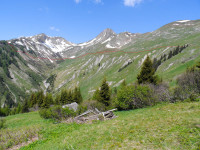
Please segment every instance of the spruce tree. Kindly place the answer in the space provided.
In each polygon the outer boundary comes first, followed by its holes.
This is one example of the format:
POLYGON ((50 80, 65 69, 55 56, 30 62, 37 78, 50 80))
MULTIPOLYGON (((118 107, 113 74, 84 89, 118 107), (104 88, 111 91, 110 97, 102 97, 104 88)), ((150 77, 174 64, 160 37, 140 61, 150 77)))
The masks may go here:
POLYGON ((99 93, 100 98, 99 101, 107 106, 109 106, 110 102, 110 95, 111 95, 109 86, 106 80, 106 78, 104 78, 104 80, 102 82, 99 93))
POLYGON ((19 103, 16 110, 16 114, 18 114, 22 112, 22 108, 20 104, 19 103))
POLYGON ((66 90, 62 90, 61 92, 60 101, 61 105, 63 105, 67 103, 68 92, 66 90))
POLYGON ((71 90, 70 90, 66 93, 68 93, 67 98, 67 102, 68 104, 73 102, 73 94, 71 90))
POLYGON ((100 101, 100 96, 99 92, 100 92, 98 88, 97 88, 93 95, 92 99, 95 100, 100 101))
POLYGON ((39 107, 41 107, 43 103, 44 98, 45 98, 43 91, 41 91, 37 93, 37 102, 39 107))
POLYGON ((73 94, 73 102, 76 102, 80 104, 82 101, 82 96, 80 90, 80 86, 79 88, 75 87, 73 94))
POLYGON ((57 96, 56 94, 55 103, 56 105, 60 105, 61 103, 61 95, 59 93, 57 96))
POLYGON ((36 103, 37 105, 37 98, 35 93, 32 93, 29 100, 30 104, 30 107, 33 107, 36 103))
POLYGON ((22 106, 22 113, 24 113, 29 112, 28 107, 29 109, 28 104, 28 100, 26 98, 22 106))
POLYGON ((157 84, 157 76, 155 76, 155 69, 153 67, 151 59, 150 60, 149 55, 144 62, 142 66, 141 72, 139 73, 137 77, 138 81, 139 84, 146 83, 150 83, 157 84))

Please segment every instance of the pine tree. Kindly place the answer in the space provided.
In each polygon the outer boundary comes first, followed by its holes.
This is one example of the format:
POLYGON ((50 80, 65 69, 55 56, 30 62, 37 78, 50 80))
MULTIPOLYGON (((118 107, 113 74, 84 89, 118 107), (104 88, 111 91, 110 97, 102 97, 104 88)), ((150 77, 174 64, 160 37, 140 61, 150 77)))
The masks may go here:
POLYGON ((109 106, 110 102, 110 95, 111 95, 109 86, 106 80, 106 78, 104 78, 104 80, 102 82, 99 93, 100 98, 99 101, 107 106, 109 106))
POLYGON ((173 55, 171 49, 168 55, 168 59, 170 59, 173 55))
POLYGON ((151 59, 150 60, 149 55, 144 62, 142 67, 141 71, 137 77, 138 81, 139 84, 146 83, 150 83, 157 84, 157 76, 155 76, 155 69, 153 67, 151 59))
POLYGON ((56 105, 60 105, 61 101, 61 95, 59 93, 57 96, 56 94, 55 103, 56 105))
POLYGON ((30 104, 30 107, 33 107, 37 102, 37 98, 35 93, 32 93, 29 100, 30 104))
POLYGON ((24 113, 29 112, 28 107, 29 109, 28 104, 28 100, 26 98, 22 106, 22 113, 24 113))
POLYGON ((68 93, 67 96, 67 103, 72 103, 73 101, 73 95, 71 90, 70 90, 66 93, 68 93))
POLYGON ((73 101, 76 102, 80 104, 82 101, 82 96, 80 90, 80 86, 79 88, 75 87, 73 94, 73 101))
POLYGON ((99 92, 100 92, 98 88, 97 88, 93 95, 92 99, 95 100, 100 101, 100 96, 99 92))
POLYGON ((16 110, 16 114, 18 114, 22 112, 22 108, 20 104, 19 103, 16 110))
POLYGON ((41 107, 43 103, 44 98, 45 98, 43 91, 41 91, 37 93, 37 102, 39 107, 41 107))
POLYGON ((68 94, 69 93, 65 90, 62 90, 61 93, 60 101, 61 105, 67 104, 68 94))

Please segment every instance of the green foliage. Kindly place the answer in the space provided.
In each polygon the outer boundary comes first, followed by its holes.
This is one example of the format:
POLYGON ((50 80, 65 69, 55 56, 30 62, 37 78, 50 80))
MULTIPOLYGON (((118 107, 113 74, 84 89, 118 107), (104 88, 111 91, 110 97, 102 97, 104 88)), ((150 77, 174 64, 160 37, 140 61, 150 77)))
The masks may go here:
POLYGON ((199 122, 200 110, 199 112, 200 102, 186 102, 182 103, 160 104, 156 106, 142 109, 114 112, 119 117, 108 121, 97 122, 92 124, 80 124, 72 123, 68 124, 64 123, 59 124, 55 124, 50 120, 42 119, 38 114, 38 112, 34 112, 12 116, 8 116, 6 124, 8 125, 6 129, 1 130, 0 135, 3 142, 0 145, 4 149, 10 139, 12 139, 11 145, 15 145, 15 141, 19 141, 19 137, 23 143, 25 138, 30 139, 30 131, 33 138, 36 136, 39 130, 39 139, 36 141, 22 148, 24 150, 31 150, 71 149, 87 149, 85 150, 94 149, 140 149, 181 149, 188 150, 192 149, 196 150, 199 146, 200 131, 199 128, 199 122))
POLYGON ((11 78, 9 70, 9 66, 12 64, 16 65, 15 66, 19 68, 18 62, 17 62, 16 58, 18 58, 22 63, 26 64, 23 58, 17 53, 17 49, 11 46, 5 41, 0 41, 0 67, 2 67, 4 71, 7 76, 7 77, 11 78))
POLYGON ((117 94, 116 105, 119 110, 124 110, 140 108, 147 106, 155 105, 156 101, 155 102, 155 97, 153 96, 153 92, 148 85, 130 85, 132 86, 127 86, 120 89, 117 94))
POLYGON ((80 86, 79 88, 77 87, 76 86, 73 92, 73 98, 72 96, 73 101, 78 103, 79 104, 83 101, 82 94, 81 96, 80 86))
POLYGON ((9 107, 7 106, 8 107, 0 108, 0 116, 6 116, 10 115, 11 111, 9 107))
POLYGON ((53 98, 51 93, 46 93, 46 95, 44 99, 43 100, 43 104, 42 102, 41 108, 49 108, 52 103, 53 105, 53 98))
POLYGON ((66 119, 70 117, 75 117, 77 113, 73 110, 68 108, 67 106, 66 108, 62 108, 62 117, 66 119))
POLYGON ((26 73, 30 78, 33 85, 38 86, 39 86, 43 79, 42 78, 39 74, 34 72, 30 70, 27 70, 26 73))
POLYGON ((97 100, 85 100, 87 101, 83 101, 80 106, 79 111, 83 112, 87 110, 87 109, 91 109, 94 110, 96 108, 101 111, 105 111, 106 109, 106 108, 105 104, 102 103, 97 100))
POLYGON ((111 98, 110 100, 111 93, 110 92, 110 88, 106 80, 106 78, 103 79, 105 80, 103 80, 101 85, 100 88, 99 95, 99 99, 97 99, 97 100, 107 106, 109 106, 110 102, 111 98))
POLYGON ((49 92, 53 90, 54 86, 54 83, 57 75, 55 74, 54 74, 50 75, 50 77, 46 80, 47 81, 45 82, 50 84, 50 87, 49 85, 47 91, 49 92))
POLYGON ((141 72, 139 73, 137 77, 139 85, 140 84, 150 83, 157 84, 158 80, 158 78, 155 74, 155 68, 154 70, 152 62, 149 56, 148 55, 144 62, 142 66, 141 72))
POLYGON ((5 126, 6 120, 4 118, 0 118, 0 129, 5 128, 5 126))
POLYGON ((99 88, 98 90, 97 88, 93 95, 93 98, 91 99, 96 100, 100 100, 99 88))
POLYGON ((29 109, 28 100, 25 99, 25 100, 22 106, 21 112, 24 113, 29 112, 29 109))
POLYGON ((59 121, 63 119, 63 118, 65 119, 69 117, 73 117, 76 116, 76 112, 75 112, 72 110, 68 108, 63 108, 59 105, 54 105, 56 106, 53 106, 49 108, 45 108, 40 110, 39 113, 42 118, 47 119, 51 119, 59 121))
POLYGON ((182 74, 177 80, 177 86, 174 90, 174 99, 177 100, 184 100, 190 98, 191 95, 194 94, 199 94, 200 92, 200 70, 195 70, 191 72, 190 71, 185 73, 186 74, 182 74))
POLYGON ((36 95, 37 99, 37 103, 39 107, 42 107, 43 101, 45 97, 43 91, 39 91, 36 95))

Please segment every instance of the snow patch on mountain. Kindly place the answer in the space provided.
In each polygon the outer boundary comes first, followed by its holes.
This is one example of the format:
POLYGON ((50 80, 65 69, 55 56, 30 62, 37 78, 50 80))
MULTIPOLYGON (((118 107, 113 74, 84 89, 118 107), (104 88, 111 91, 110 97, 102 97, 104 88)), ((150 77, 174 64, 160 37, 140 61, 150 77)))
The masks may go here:
POLYGON ((191 20, 182 20, 178 21, 175 22, 177 22, 184 23, 189 21, 191 20))
POLYGON ((109 44, 107 44, 106 47, 107 48, 113 49, 118 47, 114 47, 109 44))

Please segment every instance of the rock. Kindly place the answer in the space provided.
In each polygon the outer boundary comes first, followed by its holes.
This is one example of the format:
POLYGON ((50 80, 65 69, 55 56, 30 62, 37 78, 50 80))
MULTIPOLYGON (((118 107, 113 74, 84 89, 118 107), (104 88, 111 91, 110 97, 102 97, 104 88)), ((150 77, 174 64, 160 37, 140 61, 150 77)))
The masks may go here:
POLYGON ((73 102, 73 103, 61 106, 63 107, 61 108, 65 108, 68 107, 70 109, 74 110, 76 112, 78 109, 78 104, 75 102, 73 102))

